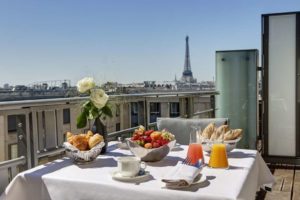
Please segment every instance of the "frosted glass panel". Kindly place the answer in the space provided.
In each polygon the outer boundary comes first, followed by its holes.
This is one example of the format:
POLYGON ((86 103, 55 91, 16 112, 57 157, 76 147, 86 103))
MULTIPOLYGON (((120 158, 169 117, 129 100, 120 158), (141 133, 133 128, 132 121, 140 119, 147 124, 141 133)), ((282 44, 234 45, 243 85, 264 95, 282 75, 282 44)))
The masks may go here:
POLYGON ((296 26, 296 15, 281 15, 279 16, 270 16, 269 19, 269 90, 269 103, 268 107, 269 111, 268 115, 269 121, 269 146, 268 150, 270 155, 289 156, 295 156, 295 130, 296 126, 295 121, 295 113, 296 109, 295 102, 295 69, 296 71, 295 62, 295 48, 296 42, 295 38, 296 26))
POLYGON ((238 143, 239 147, 256 149, 257 118, 257 70, 256 72, 257 64, 257 58, 258 50, 239 50, 237 51, 221 51, 216 53, 216 90, 220 92, 220 94, 216 96, 216 117, 220 118, 224 117, 229 118, 230 128, 242 128, 244 131, 243 139, 238 143))

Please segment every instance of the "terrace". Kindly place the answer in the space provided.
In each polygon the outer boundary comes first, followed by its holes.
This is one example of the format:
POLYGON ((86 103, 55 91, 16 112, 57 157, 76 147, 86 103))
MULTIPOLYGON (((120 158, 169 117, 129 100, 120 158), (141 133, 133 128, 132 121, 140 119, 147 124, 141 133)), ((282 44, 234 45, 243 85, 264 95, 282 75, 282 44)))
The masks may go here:
MULTIPOLYGON (((141 124, 147 128, 155 126, 157 117, 197 118, 195 119, 227 117, 230 125, 236 128, 243 128, 245 133, 239 147, 259 150, 275 176, 276 182, 271 192, 261 191, 257 193, 257 199, 300 199, 299 189, 300 179, 299 163, 300 151, 300 126, 297 122, 299 118, 299 87, 300 27, 298 22, 300 13, 294 13, 262 15, 262 40, 263 50, 262 57, 262 68, 258 68, 258 50, 252 50, 216 51, 216 91, 155 93, 111 96, 110 100, 113 107, 113 118, 105 120, 109 141, 117 141, 119 137, 127 137, 141 124), (258 95, 258 73, 262 77, 263 87, 261 101, 258 95), (283 70, 281 66, 287 66, 283 70)), ((62 146, 67 131, 80 133, 90 129, 92 122, 82 129, 76 129, 76 118, 80 111, 80 103, 87 98, 73 98, 42 100, 32 100, 0 103, 0 192, 4 191, 8 183, 20 172, 35 167, 64 156, 65 150, 62 146)))

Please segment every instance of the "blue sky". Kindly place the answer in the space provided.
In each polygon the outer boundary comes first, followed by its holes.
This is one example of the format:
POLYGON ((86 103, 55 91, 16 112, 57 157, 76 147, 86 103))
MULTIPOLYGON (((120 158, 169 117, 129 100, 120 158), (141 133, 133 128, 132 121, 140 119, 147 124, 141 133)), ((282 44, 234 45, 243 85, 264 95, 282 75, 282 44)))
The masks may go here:
POLYGON ((300 11, 300 0, 294 0, 181 0, 41 0, 0 0, 0 87, 5 83, 14 84, 29 84, 36 81, 70 79, 73 85, 81 78, 87 76, 93 76, 98 82, 117 81, 122 83, 139 82, 146 80, 173 80, 175 75, 181 77, 184 61, 185 36, 189 34, 190 40, 191 64, 194 77, 199 80, 213 80, 215 65, 215 50, 245 49, 260 49, 261 43, 261 14, 265 13, 295 11, 300 11))

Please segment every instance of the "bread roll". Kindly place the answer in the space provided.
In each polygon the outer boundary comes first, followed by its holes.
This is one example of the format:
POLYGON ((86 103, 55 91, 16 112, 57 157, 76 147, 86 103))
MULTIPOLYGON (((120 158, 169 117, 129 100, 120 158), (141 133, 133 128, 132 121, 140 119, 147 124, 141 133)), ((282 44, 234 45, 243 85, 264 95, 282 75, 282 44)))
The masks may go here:
POLYGON ((66 133, 66 138, 67 142, 68 142, 73 145, 73 137, 74 137, 73 133, 69 132, 66 133))
POLYGON ((210 139, 212 134, 213 134, 216 128, 214 123, 209 123, 211 124, 207 124, 209 125, 204 129, 202 133, 202 137, 205 139, 210 139))
POLYGON ((73 133, 69 132, 66 133, 66 137, 68 140, 69 137, 73 136, 73 133))
POLYGON ((217 131, 214 131, 211 136, 210 139, 211 140, 216 140, 218 138, 217 133, 217 131))
POLYGON ((88 142, 85 136, 86 135, 78 134, 80 135, 76 135, 72 137, 73 139, 72 138, 73 146, 74 146, 80 150, 80 151, 84 151, 88 150, 88 142))
POLYGON ((218 138, 216 139, 220 140, 224 140, 224 137, 225 133, 229 131, 230 130, 228 125, 221 125, 218 129, 217 127, 216 135, 218 138))
POLYGON ((224 135, 224 140, 233 140, 234 136, 233 132, 234 131, 231 130, 227 131, 224 135))
POLYGON ((87 133, 86 135, 85 133, 85 136, 87 139, 88 142, 89 140, 93 135, 93 133, 90 129, 87 133))
POLYGON ((91 137, 90 138, 88 144, 90 149, 97 145, 99 143, 103 141, 103 136, 97 133, 98 134, 96 134, 91 137))
POLYGON ((243 130, 241 129, 234 129, 233 131, 232 129, 234 137, 232 138, 236 139, 241 136, 242 136, 242 134, 243 130))

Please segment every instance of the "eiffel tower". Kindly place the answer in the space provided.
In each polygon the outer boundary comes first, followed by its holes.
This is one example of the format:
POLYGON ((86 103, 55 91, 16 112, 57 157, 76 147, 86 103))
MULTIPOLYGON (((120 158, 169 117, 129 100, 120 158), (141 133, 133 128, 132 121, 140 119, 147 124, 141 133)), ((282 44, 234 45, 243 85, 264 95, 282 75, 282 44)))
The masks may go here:
POLYGON ((191 83, 196 83, 197 81, 197 80, 193 78, 193 74, 191 70, 190 56, 189 51, 189 38, 190 37, 186 36, 186 48, 185 55, 184 70, 182 74, 181 80, 182 82, 191 83))

